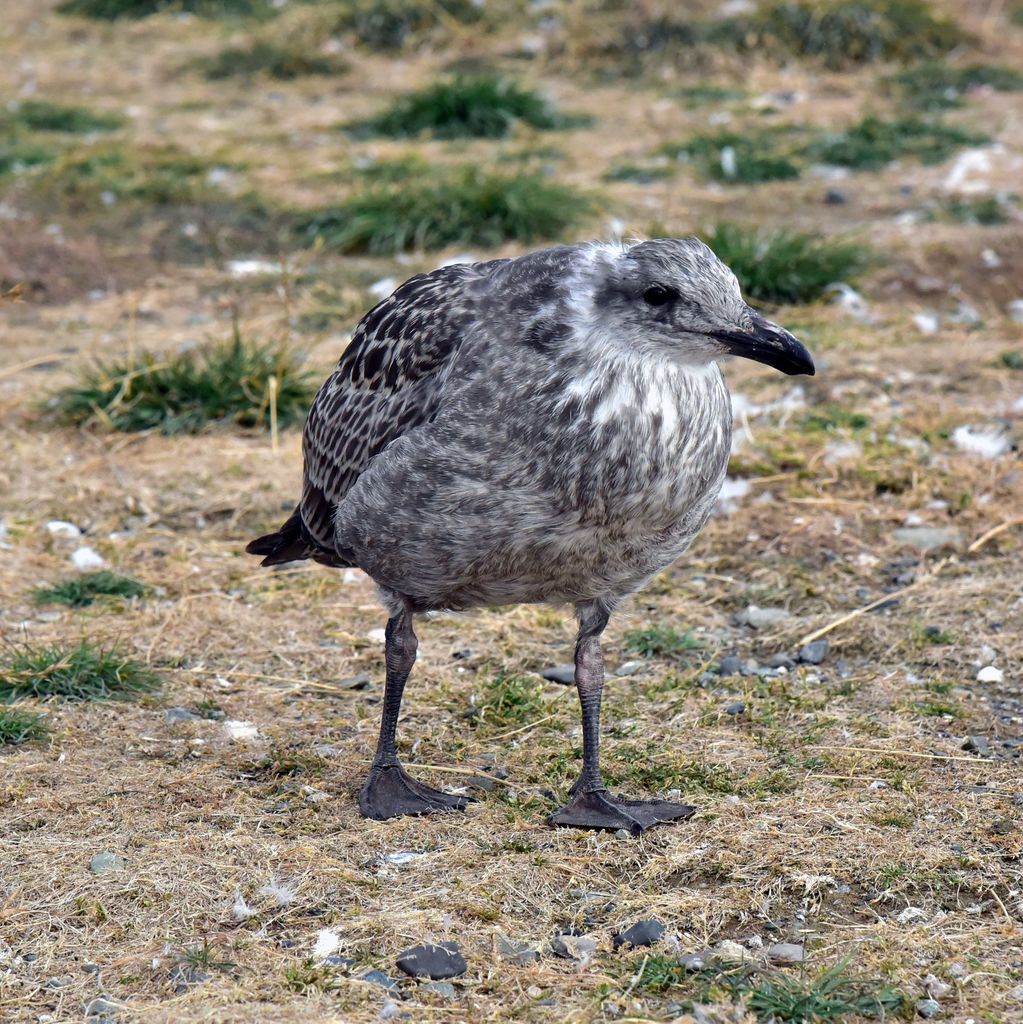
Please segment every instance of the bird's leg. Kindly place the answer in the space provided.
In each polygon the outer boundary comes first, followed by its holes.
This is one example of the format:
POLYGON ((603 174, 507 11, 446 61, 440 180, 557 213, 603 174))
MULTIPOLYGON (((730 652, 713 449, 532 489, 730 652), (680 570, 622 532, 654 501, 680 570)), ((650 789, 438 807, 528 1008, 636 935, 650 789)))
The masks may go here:
POLYGON ((395 741, 396 730, 405 684, 415 662, 418 643, 413 627, 412 612, 405 608, 388 621, 385 634, 386 681, 379 739, 375 757, 368 776, 359 794, 359 806, 365 817, 381 820, 404 815, 422 814, 437 810, 462 809, 471 798, 451 795, 417 782, 407 775, 399 761, 395 741))
POLYGON ((580 626, 575 653, 575 677, 581 707, 583 732, 583 765, 579 778, 570 790, 571 802, 550 816, 549 824, 596 829, 625 829, 635 835, 654 824, 687 819, 696 811, 694 807, 658 800, 646 801, 617 799, 611 796, 604 785, 599 766, 599 724, 601 697, 604 679, 600 637, 609 619, 609 610, 602 605, 595 603, 577 606, 580 626))

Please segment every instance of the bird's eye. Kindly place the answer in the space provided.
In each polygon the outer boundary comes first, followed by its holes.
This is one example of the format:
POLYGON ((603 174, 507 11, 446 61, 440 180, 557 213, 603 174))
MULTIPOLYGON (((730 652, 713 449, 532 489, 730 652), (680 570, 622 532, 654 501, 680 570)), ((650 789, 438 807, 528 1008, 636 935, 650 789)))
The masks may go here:
POLYGON ((662 306, 678 298, 679 294, 676 289, 660 285, 652 285, 645 290, 642 297, 646 303, 652 306, 662 306))

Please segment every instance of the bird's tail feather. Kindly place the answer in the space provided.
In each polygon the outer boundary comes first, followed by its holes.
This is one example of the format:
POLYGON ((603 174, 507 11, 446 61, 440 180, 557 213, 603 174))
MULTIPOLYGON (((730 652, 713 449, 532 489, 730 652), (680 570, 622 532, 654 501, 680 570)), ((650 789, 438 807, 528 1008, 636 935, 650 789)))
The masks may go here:
POLYGON ((314 548, 309 544, 300 511, 297 507, 289 518, 278 531, 262 536, 251 541, 246 546, 246 552, 253 555, 264 556, 261 565, 270 566, 313 557, 314 548))

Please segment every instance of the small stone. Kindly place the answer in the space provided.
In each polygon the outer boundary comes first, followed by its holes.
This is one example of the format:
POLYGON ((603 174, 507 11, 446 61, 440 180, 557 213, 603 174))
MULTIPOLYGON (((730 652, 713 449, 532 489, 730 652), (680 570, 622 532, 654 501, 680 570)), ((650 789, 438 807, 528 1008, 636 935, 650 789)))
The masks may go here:
POLYGON ((791 618, 791 613, 785 609, 776 607, 767 607, 763 608, 750 604, 747 608, 738 613, 737 618, 738 623, 748 625, 755 629, 768 628, 786 621, 791 618))
POLYGON ((974 753, 987 758, 991 754, 989 743, 986 737, 977 735, 978 736, 969 736, 962 745, 961 749, 974 753))
POLYGON ((917 1001, 915 1008, 918 1015, 927 1018, 933 1018, 939 1016, 942 1011, 940 1004, 934 999, 928 998, 917 1001))
POLYGON ((397 981, 391 978, 379 970, 371 970, 362 975, 360 980, 380 986, 389 991, 399 991, 399 985, 397 981))
POLYGON ((120 1008, 115 1004, 103 998, 93 998, 87 1005, 85 1009, 85 1016, 87 1019, 92 1018, 99 1018, 109 1016, 116 1016, 119 1012, 120 1008))
POLYGON ((226 733, 229 739, 238 742, 242 742, 255 739, 260 735, 257 726, 248 721, 232 720, 225 720, 223 724, 226 733))
POLYGON ((625 945, 629 945, 633 947, 650 946, 657 942, 663 937, 665 930, 664 925, 655 919, 644 919, 619 933, 613 936, 612 944, 616 950, 625 945))
POLYGON ((962 544, 962 535, 958 529, 921 526, 911 526, 897 529, 893 532, 893 539, 899 544, 923 552, 936 550, 947 547, 956 548, 962 544))
POLYGON ((371 683, 371 677, 367 674, 361 674, 354 676, 339 680, 336 684, 337 688, 345 690, 363 690, 369 687, 371 683))
POLYGON ((92 873, 97 874, 102 874, 124 870, 126 863, 124 858, 112 852, 102 852, 93 856, 90 862, 89 868, 92 873))
POLYGON ((822 663, 826 658, 830 648, 830 640, 823 638, 811 642, 803 646, 799 651, 797 657, 799 662, 805 664, 818 665, 822 663))
POLYGON ((558 934, 553 937, 551 944, 551 950, 555 955, 564 959, 587 959, 596 953, 597 943, 595 938, 585 935, 558 934))
POLYGON ((779 668, 791 669, 795 667, 796 663, 795 659, 783 653, 779 653, 771 656, 767 662, 767 667, 776 669, 779 668))
POLYGON ((933 999, 940 999, 952 991, 952 986, 940 979, 931 972, 924 978, 923 985, 924 989, 928 996, 933 999))
POLYGON ((82 534, 81 528, 67 521, 57 520, 47 521, 46 528, 51 535, 69 538, 79 538, 82 534))
POLYGON ((533 946, 528 943, 512 939, 502 932, 497 932, 495 936, 495 942, 498 955, 503 959, 519 966, 524 966, 535 961, 539 958, 539 953, 533 946))
POLYGON ((199 720, 200 716, 185 708, 181 707, 174 707, 165 710, 165 722, 168 724, 199 720))
POLYGON ((573 664, 562 664, 545 668, 540 671, 541 678, 562 685, 574 685, 575 681, 575 668, 573 664))
POLYGON ((345 969, 357 966, 358 960, 337 954, 332 954, 323 958, 321 962, 325 966, 335 967, 345 969))
POLYGON ((613 672, 616 677, 626 677, 638 674, 647 668, 647 664, 641 660, 632 660, 624 663, 613 672))
POLYGON ((411 977, 423 977, 439 980, 460 976, 467 971, 467 965, 455 942, 446 942, 438 945, 429 943, 412 947, 400 954, 396 962, 399 969, 411 977))
POLYGON ((65 983, 61 978, 53 977, 45 981, 44 988, 52 990, 64 987, 65 983))
POLYGON ((721 676, 732 676, 740 674, 742 670, 742 659, 735 655, 728 655, 722 659, 718 667, 718 674, 721 676))
POLYGON ((386 631, 382 628, 374 628, 366 632, 366 639, 372 642, 379 643, 384 643, 386 640, 386 631))
POLYGON ((171 968, 169 975, 170 980, 177 995, 187 991, 192 986, 204 983, 209 980, 209 975, 197 967, 186 964, 178 964, 171 968))
POLYGON ((824 199, 824 203, 828 205, 844 205, 848 200, 848 196, 844 191, 837 189, 830 189, 825 192, 824 199))
POLYGON ((992 823, 990 831, 995 835, 1008 835, 1014 832, 1016 828, 1014 821, 1012 819, 1003 817, 997 819, 992 823))
POLYGON ((679 959, 679 963, 685 970, 693 972, 700 971, 710 967, 714 964, 716 958, 711 950, 707 949, 696 953, 685 954, 679 959))
POLYGON ((478 775, 465 778, 464 785, 485 792, 493 792, 498 788, 498 784, 493 778, 483 775, 478 775))
POLYGON ((474 651, 469 648, 464 648, 452 652, 451 656, 453 660, 466 660, 472 658, 474 655, 474 651))
POLYGON ((445 999, 452 1000, 457 998, 457 991, 451 983, 446 981, 431 981, 422 985, 420 990, 426 992, 430 992, 445 999))
POLYGON ((106 564, 105 560, 92 548, 88 546, 81 546, 74 551, 71 556, 72 563, 77 570, 81 572, 87 572, 97 570, 103 568, 106 564))
POLYGON ((746 705, 742 702, 734 702, 725 707, 724 711, 726 715, 735 716, 739 716, 745 714, 746 710, 746 705))
POLYGON ((740 963, 749 958, 749 952, 745 947, 735 941, 726 939, 718 943, 714 948, 714 956, 716 960, 728 963, 740 963))
POLYGON ((633 834, 628 830, 624 828, 620 828, 614 832, 614 837, 620 840, 629 840, 634 838, 633 834))
POLYGON ((771 962, 779 964, 795 964, 802 963, 804 959, 804 945, 793 943, 775 943, 768 947, 767 956, 771 962))
POLYGON ((990 683, 999 684, 1004 681, 1004 673, 999 669, 992 665, 988 665, 979 670, 976 676, 976 681, 984 683, 990 683))

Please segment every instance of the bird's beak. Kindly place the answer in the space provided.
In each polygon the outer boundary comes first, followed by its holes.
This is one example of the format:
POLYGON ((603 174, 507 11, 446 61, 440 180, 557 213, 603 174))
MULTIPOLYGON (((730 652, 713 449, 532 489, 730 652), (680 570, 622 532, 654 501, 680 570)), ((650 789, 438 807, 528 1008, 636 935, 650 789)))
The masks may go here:
POLYGON ((722 343, 727 353, 763 363, 789 375, 805 374, 814 376, 815 368, 811 355, 804 345, 792 335, 779 326, 753 312, 751 327, 747 330, 715 332, 713 336, 722 343))

